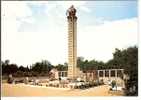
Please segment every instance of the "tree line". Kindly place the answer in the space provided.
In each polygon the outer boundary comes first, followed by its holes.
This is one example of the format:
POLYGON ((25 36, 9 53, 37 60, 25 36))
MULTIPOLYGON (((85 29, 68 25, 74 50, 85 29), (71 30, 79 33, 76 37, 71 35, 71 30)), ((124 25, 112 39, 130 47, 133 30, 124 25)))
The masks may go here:
MULTIPOLYGON (((133 85, 137 87, 137 90, 138 88, 138 49, 135 45, 134 47, 130 47, 126 49, 122 49, 122 50, 116 48, 114 53, 113 54, 113 58, 107 62, 105 64, 104 62, 95 60, 96 59, 90 60, 84 59, 84 57, 78 57, 77 60, 77 67, 78 67, 83 71, 91 70, 106 69, 124 69, 124 72, 129 75, 130 78, 129 79, 126 85, 127 89, 128 89, 133 85)), ((46 76, 48 77, 50 73, 49 73, 52 68, 56 68, 60 71, 68 70, 68 65, 67 63, 61 64, 56 65, 56 66, 51 64, 48 60, 44 60, 35 63, 30 66, 19 66, 16 64, 11 64, 9 60, 6 60, 1 62, 2 68, 2 74, 3 76, 7 76, 10 74, 11 74, 16 77, 22 77, 26 76, 30 77, 35 76, 46 76)), ((137 91, 135 95, 137 95, 138 94, 138 89, 137 91)))
POLYGON ((37 62, 29 66, 19 66, 16 64, 10 63, 10 60, 6 60, 1 62, 2 68, 2 74, 3 76, 7 76, 11 74, 16 77, 22 77, 29 76, 27 77, 38 76, 49 76, 49 73, 52 68, 56 68, 60 71, 63 70, 67 70, 67 63, 61 64, 59 64, 55 66, 51 64, 48 60, 43 60, 39 62, 37 62))
MULTIPOLYGON (((105 63, 104 62, 95 60, 96 59, 90 60, 84 59, 84 57, 78 57, 77 60, 77 67, 78 67, 83 71, 89 70, 106 69, 111 69, 115 68, 118 69, 120 68, 125 69, 125 73, 129 74, 131 78, 133 76, 138 76, 138 49, 135 45, 134 47, 128 47, 130 48, 120 50, 116 48, 114 53, 113 54, 113 59, 112 59, 105 63)), ((39 62, 37 62, 29 66, 19 66, 16 64, 10 64, 10 61, 8 60, 6 60, 1 62, 2 66, 2 75, 7 75, 12 74, 16 76, 48 76, 50 71, 52 68, 56 68, 60 71, 63 71, 68 69, 68 65, 67 63, 61 64, 56 65, 56 66, 51 64, 48 60, 43 60, 39 62)))
POLYGON ((130 47, 126 49, 122 49, 122 50, 116 48, 114 53, 113 54, 113 59, 112 59, 105 63, 104 62, 95 60, 96 59, 90 60, 89 60, 86 59, 85 61, 83 57, 78 57, 77 62, 77 66, 82 70, 88 70, 103 69, 125 69, 125 73, 132 74, 130 73, 134 74, 133 73, 138 71, 138 49, 135 45, 134 47, 130 47))

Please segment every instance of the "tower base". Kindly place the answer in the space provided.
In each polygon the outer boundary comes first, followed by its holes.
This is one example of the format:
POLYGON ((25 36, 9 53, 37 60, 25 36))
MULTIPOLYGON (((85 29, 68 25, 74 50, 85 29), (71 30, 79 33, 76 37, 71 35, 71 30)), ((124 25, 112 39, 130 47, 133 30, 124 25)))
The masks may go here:
POLYGON ((80 70, 77 66, 74 72, 74 73, 72 72, 71 68, 69 69, 68 67, 68 76, 67 77, 72 80, 75 80, 80 77, 80 70))

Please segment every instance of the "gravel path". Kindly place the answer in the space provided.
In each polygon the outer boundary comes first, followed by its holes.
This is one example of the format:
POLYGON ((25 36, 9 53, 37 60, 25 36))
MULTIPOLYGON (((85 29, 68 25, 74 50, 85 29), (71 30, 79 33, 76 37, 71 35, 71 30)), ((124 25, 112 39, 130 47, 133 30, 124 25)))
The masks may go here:
POLYGON ((68 89, 61 88, 63 89, 50 87, 36 86, 32 86, 21 84, 9 84, 5 83, 3 84, 2 85, 2 95, 3 97, 8 96, 12 97, 14 96, 18 97, 16 96, 123 96, 123 92, 109 92, 109 87, 106 85, 99 86, 87 89, 82 90, 80 89, 76 89, 72 90, 68 89))

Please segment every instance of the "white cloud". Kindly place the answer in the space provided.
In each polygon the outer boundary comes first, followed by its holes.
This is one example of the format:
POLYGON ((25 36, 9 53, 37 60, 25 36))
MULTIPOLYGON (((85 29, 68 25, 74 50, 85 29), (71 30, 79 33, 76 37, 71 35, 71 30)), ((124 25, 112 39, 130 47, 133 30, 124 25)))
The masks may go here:
MULTIPOLYGON (((32 11, 28 8, 27 3, 22 2, 14 3, 9 1, 7 2, 2 2, 2 60, 8 59, 12 62, 17 63, 18 65, 22 64, 23 65, 31 64, 37 61, 39 61, 43 59, 47 59, 48 60, 54 64, 62 63, 68 60, 67 57, 67 46, 68 48, 67 39, 68 35, 67 26, 67 20, 64 12, 64 15, 60 14, 55 9, 55 4, 51 5, 47 5, 47 11, 45 11, 49 14, 47 17, 47 23, 45 27, 39 26, 40 30, 39 31, 27 32, 29 31, 21 32, 17 32, 18 28, 22 21, 23 21, 34 24, 35 20, 31 17, 27 17, 32 15, 32 11), (19 21, 16 20, 17 17, 22 19, 19 21), (53 11, 56 13, 51 13, 51 11, 53 11), (15 6, 16 3, 16 8, 15 6)), ((131 45, 137 44, 137 20, 138 19, 134 18, 132 19, 128 19, 113 21, 104 21, 104 24, 99 25, 95 26, 89 26, 81 27, 83 26, 78 24, 78 36, 77 34, 78 42, 78 56, 83 56, 88 59, 93 59, 106 61, 111 58, 115 48, 123 48, 127 47, 131 45)), ((85 10, 85 12, 89 12, 88 8, 83 7, 86 2, 73 1, 77 3, 73 4, 77 8, 85 10)), ((63 5, 63 0, 62 3, 58 3, 64 7, 62 11, 66 11, 70 5, 74 2, 70 2, 63 5)))
POLYGON ((92 11, 90 9, 84 6, 82 6, 81 5, 80 10, 90 13, 92 11))
POLYGON ((95 26, 87 26, 84 28, 82 28, 78 26, 78 56, 83 56, 89 59, 93 59, 94 58, 98 60, 106 61, 112 58, 112 53, 114 52, 115 48, 120 48, 118 49, 126 48, 130 46, 137 45, 138 43, 137 18, 131 18, 133 19, 128 19, 113 21, 105 21, 104 24, 95 26))
POLYGON ((2 1, 2 15, 6 15, 4 16, 15 18, 15 16, 18 17, 23 17, 30 16, 31 15, 31 11, 30 10, 27 6, 26 2, 22 2, 14 1, 15 2, 11 1, 2 1))
MULTIPOLYGON (((45 3, 46 7, 46 14, 48 15, 52 13, 56 13, 57 16, 61 18, 63 18, 65 16, 65 12, 66 12, 68 8, 70 8, 71 5, 75 5, 73 6, 78 10, 80 10, 86 12, 90 12, 92 11, 88 8, 87 8, 85 4, 88 2, 84 1, 56 1, 52 2, 54 1, 50 1, 47 3, 45 3), (64 12, 64 14, 61 13, 64 12)), ((52 17, 54 17, 53 15, 52 17)))
POLYGON ((20 33, 18 33, 18 30, 17 30, 21 23, 16 19, 19 18, 23 18, 31 15, 31 11, 30 10, 27 6, 25 2, 9 1, 2 1, 2 36, 1 34, 2 38, 2 59, 9 59, 13 61, 14 61, 15 64, 16 62, 19 57, 19 54, 18 56, 17 52, 19 48, 18 42, 19 42, 20 33))
POLYGON ((14 63, 25 65, 34 63, 43 59, 46 59, 52 62, 53 63, 63 63, 67 58, 67 54, 63 54, 67 52, 68 51, 64 49, 64 47, 67 48, 67 43, 64 41, 67 41, 65 37, 67 34, 65 36, 65 33, 67 33, 63 27, 63 32, 59 27, 57 27, 65 23, 60 23, 60 21, 55 21, 53 20, 57 17, 56 16, 52 17, 50 15, 49 20, 49 21, 47 26, 44 26, 45 29, 44 30, 40 29, 40 30, 36 32, 37 31, 31 32, 27 31, 23 32, 18 32, 18 29, 21 23, 24 22, 32 23, 32 25, 35 21, 32 17, 28 17, 32 15, 32 14, 31 10, 28 7, 26 2, 11 2, 7 1, 9 2, 3 2, 2 5, 2 50, 2 60, 9 59, 10 59, 10 61, 14 63), (20 20, 17 20, 17 18, 20 18, 20 20), (16 8, 17 6, 18 8, 18 9, 16 8), (53 54, 51 53, 52 51, 53 53, 53 54))
POLYGON ((71 5, 74 5, 74 7, 78 8, 84 5, 85 3, 86 5, 86 1, 57 1, 57 4, 62 6, 64 9, 68 9, 71 5))
MULTIPOLYGON (((16 1, 12 2, 14 1, 2 1, 2 21, 3 19, 2 24, 3 24, 2 26, 6 28, 4 31, 6 30, 7 31, 11 32, 15 31, 13 32, 17 31, 17 27, 19 27, 20 23, 21 22, 16 19, 21 18, 23 19, 21 20, 29 20, 29 16, 33 15, 32 14, 31 10, 30 10, 25 2, 20 2, 16 1), (7 28, 8 26, 8 30, 7 30, 6 26, 7 28)), ((32 20, 31 17, 30 20, 32 20)))

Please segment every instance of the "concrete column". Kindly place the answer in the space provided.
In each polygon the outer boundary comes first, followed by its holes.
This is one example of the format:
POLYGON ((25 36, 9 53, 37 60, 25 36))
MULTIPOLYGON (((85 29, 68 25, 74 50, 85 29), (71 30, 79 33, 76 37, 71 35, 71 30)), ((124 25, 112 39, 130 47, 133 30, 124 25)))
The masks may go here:
POLYGON ((85 75, 86 77, 86 82, 87 80, 87 71, 85 75))
POLYGON ((62 78, 63 76, 63 71, 62 73, 62 78))
POLYGON ((109 70, 109 78, 111 78, 111 70, 109 70))
POLYGON ((103 77, 105 77, 105 70, 103 70, 103 77))
POLYGON ((115 76, 117 79, 117 68, 115 71, 115 76))
POLYGON ((91 75, 92 73, 92 81, 94 78, 94 73, 92 71, 91 75))
POLYGON ((122 71, 122 77, 124 74, 124 70, 120 70, 122 71))
POLYGON ((60 71, 60 75, 62 78, 62 71, 60 71))
MULTIPOLYGON (((125 83, 123 78, 122 83, 122 87, 125 88, 125 83)), ((122 71, 122 78, 124 74, 124 70, 120 70, 122 71)))
POLYGON ((98 74, 98 79, 99 77, 99 70, 97 70, 98 74))

